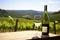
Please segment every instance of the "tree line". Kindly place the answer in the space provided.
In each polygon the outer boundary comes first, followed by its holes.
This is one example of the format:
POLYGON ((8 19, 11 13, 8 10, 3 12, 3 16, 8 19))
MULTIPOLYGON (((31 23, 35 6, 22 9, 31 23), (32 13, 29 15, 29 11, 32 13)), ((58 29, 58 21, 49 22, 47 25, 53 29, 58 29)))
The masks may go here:
POLYGON ((2 9, 0 9, 0 17, 8 17, 8 12, 6 10, 2 9))

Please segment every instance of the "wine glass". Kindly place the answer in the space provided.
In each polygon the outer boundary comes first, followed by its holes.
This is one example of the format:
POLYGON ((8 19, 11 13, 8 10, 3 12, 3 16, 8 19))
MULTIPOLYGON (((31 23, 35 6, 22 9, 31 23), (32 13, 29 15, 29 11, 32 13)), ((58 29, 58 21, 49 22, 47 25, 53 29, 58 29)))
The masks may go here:
MULTIPOLYGON (((38 30, 38 26, 39 27, 41 23, 41 15, 35 15, 34 18, 34 23, 37 29, 38 30)), ((35 38, 40 38, 38 36, 38 32, 37 30, 35 36, 35 38)))

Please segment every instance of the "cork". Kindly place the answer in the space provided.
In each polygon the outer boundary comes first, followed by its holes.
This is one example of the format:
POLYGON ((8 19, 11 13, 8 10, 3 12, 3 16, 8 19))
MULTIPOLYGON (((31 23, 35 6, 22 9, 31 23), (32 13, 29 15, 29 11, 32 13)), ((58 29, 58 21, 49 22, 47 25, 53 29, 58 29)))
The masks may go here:
POLYGON ((47 11, 47 5, 44 5, 44 11, 47 11))

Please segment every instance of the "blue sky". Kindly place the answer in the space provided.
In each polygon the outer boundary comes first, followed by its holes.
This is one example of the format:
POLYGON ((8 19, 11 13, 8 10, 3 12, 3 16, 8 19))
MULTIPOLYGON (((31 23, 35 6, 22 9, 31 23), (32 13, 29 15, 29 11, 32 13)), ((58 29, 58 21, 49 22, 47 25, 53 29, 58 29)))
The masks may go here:
POLYGON ((10 10, 32 10, 43 11, 44 10, 44 6, 45 4, 48 5, 48 11, 56 11, 60 10, 60 0, 0 0, 0 7, 1 9, 10 10))

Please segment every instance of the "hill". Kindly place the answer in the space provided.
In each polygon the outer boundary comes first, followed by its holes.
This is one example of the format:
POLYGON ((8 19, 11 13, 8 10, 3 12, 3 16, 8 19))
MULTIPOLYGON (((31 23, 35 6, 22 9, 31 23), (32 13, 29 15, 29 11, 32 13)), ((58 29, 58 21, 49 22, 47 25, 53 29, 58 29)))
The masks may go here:
POLYGON ((49 15, 51 20, 55 21, 54 20, 60 21, 60 11, 56 12, 55 12, 49 15))
MULTIPOLYGON (((34 15, 43 15, 44 12, 42 11, 28 10, 4 10, 0 9, 0 17, 5 17, 10 16, 18 18, 23 17, 24 18, 33 19, 34 15)), ((50 20, 60 20, 60 11, 56 12, 48 12, 49 14, 50 20)))
MULTIPOLYGON (((43 15, 43 11, 39 11, 31 10, 7 10, 7 11, 9 14, 10 15, 13 17, 20 17, 26 15, 34 16, 35 15, 43 15)), ((49 12, 49 14, 53 13, 54 12, 49 12)))

